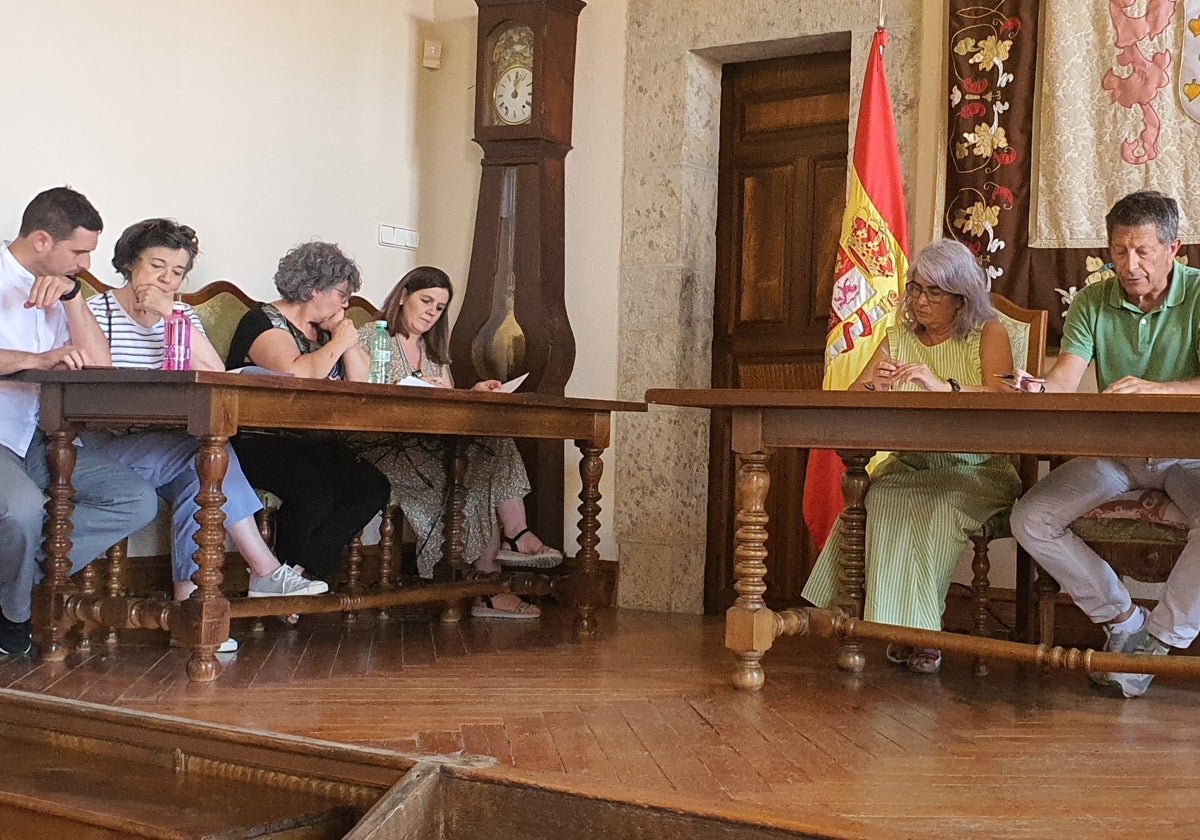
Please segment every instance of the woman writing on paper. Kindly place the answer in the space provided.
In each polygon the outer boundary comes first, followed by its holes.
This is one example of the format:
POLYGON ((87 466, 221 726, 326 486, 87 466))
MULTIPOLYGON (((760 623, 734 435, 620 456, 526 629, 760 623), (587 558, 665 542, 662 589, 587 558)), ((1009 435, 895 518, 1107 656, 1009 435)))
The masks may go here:
MULTIPOLYGON (((866 586, 864 616, 869 621, 940 631, 946 595, 955 565, 970 533, 1013 502, 1021 490, 1017 472, 1008 457, 977 454, 903 453, 891 454, 875 471, 866 498, 866 586)), ((1011 340, 990 302, 985 274, 968 249, 958 242, 943 239, 926 247, 913 259, 894 325, 888 328, 883 342, 851 389, 880 392, 891 390, 958 391, 1006 391, 1001 377, 1012 372, 1011 340)), ((836 594, 842 524, 838 523, 832 532, 802 593, 804 598, 818 606, 830 606, 836 594)), ((887 658, 917 673, 936 673, 942 655, 938 649, 904 649, 889 645, 887 658)))
MULTIPOLYGON (((500 571, 500 567, 550 568, 562 562, 562 553, 546 546, 528 527, 523 499, 532 489, 520 456, 511 438, 471 438, 467 443, 464 558, 472 559, 475 572, 486 574, 500 571)), ((392 383, 414 377, 438 387, 454 388, 449 367, 449 326, 444 314, 454 294, 449 277, 440 269, 422 266, 409 271, 391 291, 382 309, 392 340, 392 383)), ((418 535, 417 567, 421 576, 429 579, 441 557, 444 506, 447 495, 444 446, 440 438, 422 435, 385 438, 363 445, 362 454, 389 477, 394 497, 418 535)), ((541 615, 537 607, 508 592, 477 602, 471 610, 474 616, 532 619, 541 615)), ((497 380, 478 382, 472 390, 495 391, 501 387, 497 380)), ((359 331, 361 345, 368 348, 374 329, 370 324, 359 331)))

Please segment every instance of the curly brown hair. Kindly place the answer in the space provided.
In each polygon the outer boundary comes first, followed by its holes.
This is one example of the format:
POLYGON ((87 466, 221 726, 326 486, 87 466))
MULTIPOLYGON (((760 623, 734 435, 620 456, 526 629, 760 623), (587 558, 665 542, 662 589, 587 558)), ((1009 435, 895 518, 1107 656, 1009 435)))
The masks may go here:
POLYGON ((275 285, 283 300, 292 303, 303 303, 311 300, 316 293, 329 290, 345 283, 349 294, 354 294, 361 286, 361 273, 355 262, 343 253, 337 244, 317 241, 302 244, 290 250, 280 260, 274 278, 275 285))

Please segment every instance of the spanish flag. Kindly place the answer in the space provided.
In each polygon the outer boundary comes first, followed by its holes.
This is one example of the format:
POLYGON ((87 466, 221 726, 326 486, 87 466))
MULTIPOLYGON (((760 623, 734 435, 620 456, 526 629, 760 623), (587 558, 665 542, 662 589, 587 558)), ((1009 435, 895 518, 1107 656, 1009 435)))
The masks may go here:
MULTIPOLYGON (((843 219, 826 347, 823 389, 846 390, 864 369, 878 347, 893 316, 908 271, 908 237, 903 187, 891 101, 882 57, 888 34, 881 25, 876 31, 868 59, 859 112, 846 209, 843 219)), ((819 549, 823 546, 844 505, 840 482, 844 467, 834 451, 817 449, 810 454, 805 485, 804 512, 807 525, 819 549)))

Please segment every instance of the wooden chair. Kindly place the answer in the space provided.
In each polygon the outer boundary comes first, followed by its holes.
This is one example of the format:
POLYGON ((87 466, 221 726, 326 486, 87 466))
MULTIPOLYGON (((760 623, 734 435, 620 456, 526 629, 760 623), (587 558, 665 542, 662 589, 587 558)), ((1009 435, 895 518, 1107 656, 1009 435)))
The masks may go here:
MULTIPOLYGON (((1121 576, 1147 583, 1165 583, 1187 540, 1189 527, 1186 518, 1165 493, 1159 490, 1136 490, 1121 495, 1095 508, 1071 524, 1071 530, 1082 539, 1121 576)), ((1054 644, 1055 610, 1059 589, 1057 582, 1039 567, 1036 585, 1040 642, 1047 645, 1054 644)))
MULTIPOLYGON (((1044 372, 1048 311, 1022 308, 1000 295, 993 293, 991 299, 1010 338, 1014 363, 1039 378, 1044 372)), ((974 545, 972 590, 974 609, 973 635, 988 637, 988 603, 990 563, 988 547, 992 540, 1011 537, 1010 510, 1006 509, 995 515, 969 538, 974 545)), ((1018 545, 1016 590, 1017 604, 1017 636, 1027 638, 1034 599, 1034 573, 1032 559, 1018 545)), ((1029 489, 1037 480, 1038 458, 1032 454, 1015 459, 1023 491, 1029 489)), ((988 674, 987 663, 978 657, 972 667, 978 677, 988 674)))

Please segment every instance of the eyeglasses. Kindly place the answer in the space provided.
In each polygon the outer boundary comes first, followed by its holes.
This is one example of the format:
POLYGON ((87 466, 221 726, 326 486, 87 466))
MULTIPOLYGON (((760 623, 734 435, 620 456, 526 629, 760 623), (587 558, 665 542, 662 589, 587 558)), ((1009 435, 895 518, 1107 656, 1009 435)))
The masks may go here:
POLYGON ((954 295, 952 293, 935 286, 923 286, 914 282, 910 281, 905 284, 905 293, 911 300, 915 301, 923 294, 929 303, 937 303, 954 295))

